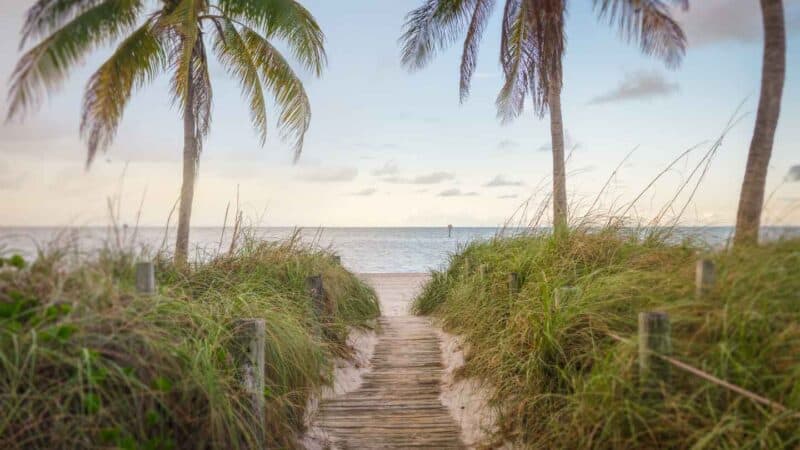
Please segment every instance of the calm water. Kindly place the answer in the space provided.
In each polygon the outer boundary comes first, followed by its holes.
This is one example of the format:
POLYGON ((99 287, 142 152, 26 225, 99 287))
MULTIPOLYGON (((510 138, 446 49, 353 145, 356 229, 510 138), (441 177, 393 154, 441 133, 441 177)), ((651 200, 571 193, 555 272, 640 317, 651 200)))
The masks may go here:
MULTIPOLYGON (((445 227, 430 228, 345 228, 301 229, 302 241, 323 247, 329 247, 341 255, 343 265, 356 272, 422 272, 441 267, 446 263, 448 254, 455 252, 460 246, 476 239, 489 239, 497 233, 497 228, 454 228, 450 238, 445 227)), ((0 228, 0 254, 20 253, 29 258, 35 255, 37 246, 44 246, 56 240, 74 240, 81 251, 90 251, 98 248, 106 241, 115 242, 117 238, 105 228, 0 228)), ((191 233, 192 247, 199 258, 215 253, 220 246, 221 228, 194 228, 191 233)), ((681 228, 678 233, 699 236, 711 245, 718 246, 724 244, 733 231, 730 227, 707 227, 703 228, 681 228)), ((136 236, 119 236, 122 242, 136 241, 137 245, 159 249, 164 239, 164 228, 144 228, 138 230, 136 236)), ((293 232, 293 228, 259 228, 255 230, 259 237, 271 240, 283 239, 293 232)), ((765 237, 772 238, 789 235, 800 235, 800 228, 765 228, 765 237)), ((222 250, 226 249, 230 242, 230 228, 223 239, 222 250)), ((171 233, 166 240, 167 249, 173 245, 174 237, 171 233)))

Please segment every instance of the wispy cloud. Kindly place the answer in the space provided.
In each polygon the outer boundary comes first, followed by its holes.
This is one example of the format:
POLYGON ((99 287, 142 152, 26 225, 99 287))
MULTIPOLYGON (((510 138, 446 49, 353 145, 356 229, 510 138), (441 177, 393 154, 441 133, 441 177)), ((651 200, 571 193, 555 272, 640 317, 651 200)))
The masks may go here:
POLYGON ((443 197, 468 197, 480 195, 476 192, 464 192, 456 188, 448 189, 443 191, 438 194, 438 196, 443 197))
POLYGON ((598 96, 589 101, 589 104, 600 104, 626 100, 641 99, 668 96, 676 93, 679 89, 679 84, 668 82, 659 72, 643 71, 639 71, 626 74, 622 82, 615 88, 604 94, 598 96))
POLYGON ((11 165, 10 165, 4 161, 0 161, 0 190, 15 190, 21 187, 27 177, 27 173, 23 172, 17 172, 13 171, 11 165))
MULTIPOLYGON (((576 142, 571 135, 568 130, 565 130, 564 135, 564 145, 567 150, 570 150, 574 148, 578 148, 580 145, 580 143, 576 142)), ((549 152, 552 150, 552 146, 550 142, 543 144, 537 148, 537 151, 542 152, 549 152)))
POLYGON ((358 170, 354 168, 320 168, 308 172, 299 177, 301 180, 310 182, 321 183, 331 183, 351 181, 355 179, 358 174, 358 170))
POLYGON ((513 199, 518 197, 518 194, 506 194, 504 195, 500 195, 496 198, 501 199, 513 199))
POLYGON ((398 184, 436 184, 455 179, 455 175, 447 172, 432 172, 434 173, 419 175, 411 178, 397 177, 387 177, 382 180, 386 182, 398 184))
POLYGON ((795 165, 791 167, 790 168, 785 178, 787 181, 792 182, 796 182, 800 181, 800 165, 795 165))
POLYGON ((498 187, 517 186, 521 186, 524 184, 522 181, 514 180, 507 179, 504 175, 497 175, 483 186, 486 187, 498 187))
POLYGON ((373 188, 367 188, 362 190, 350 193, 350 195, 355 196, 371 196, 377 192, 377 189, 373 188))
MULTIPOLYGON (((751 43, 760 41, 763 33, 763 27, 761 21, 761 13, 757 2, 749 0, 705 0, 701 2, 696 2, 691 5, 691 9, 685 13, 678 13, 677 17, 686 32, 689 45, 694 47, 708 45, 723 42, 734 42, 751 43)), ((788 36, 800 31, 800 0, 785 0, 786 28, 788 36)))
POLYGON ((510 152, 520 147, 520 143, 514 140, 510 139, 504 139, 499 142, 497 146, 498 150, 505 152, 510 152))
POLYGON ((381 167, 370 172, 372 175, 377 176, 395 175, 399 172, 399 168, 397 164, 392 161, 387 162, 381 167))

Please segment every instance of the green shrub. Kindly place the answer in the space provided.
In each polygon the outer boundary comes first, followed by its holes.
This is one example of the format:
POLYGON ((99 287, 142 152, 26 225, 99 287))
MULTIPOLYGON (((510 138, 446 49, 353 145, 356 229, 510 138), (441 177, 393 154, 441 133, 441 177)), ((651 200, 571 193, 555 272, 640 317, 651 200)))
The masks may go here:
POLYGON ((158 293, 148 297, 134 293, 134 255, 107 250, 76 263, 62 250, 44 253, 27 268, 0 268, 0 448, 89 448, 106 447, 146 449, 253 448, 258 427, 231 359, 232 322, 241 318, 263 318, 267 324, 266 363, 267 438, 269 447, 293 447, 309 395, 330 380, 332 356, 348 354, 345 342, 348 326, 363 326, 380 312, 373 291, 336 263, 328 253, 307 248, 292 240, 276 244, 245 239, 239 251, 181 271, 162 258, 158 260, 158 293), (327 292, 338 305, 332 324, 319 325, 306 290, 305 276, 322 273, 327 292))
POLYGON ((709 254, 717 264, 718 280, 713 290, 702 299, 694 299, 694 270, 696 258, 709 250, 695 242, 670 243, 666 236, 641 236, 634 232, 610 229, 572 232, 567 236, 531 235, 473 243, 451 257, 447 271, 437 272, 414 304, 417 313, 437 315, 447 330, 464 336, 470 349, 463 372, 488 381, 495 387, 493 403, 501 412, 499 439, 519 440, 530 448, 710 448, 797 448, 800 444, 800 416, 778 412, 675 368, 671 383, 661 392, 662 401, 654 401, 637 390, 637 349, 635 344, 615 342, 607 333, 612 332, 636 342, 637 313, 641 311, 666 311, 670 317, 675 358, 778 402, 796 412, 800 410, 800 240, 776 242, 762 247, 709 254), (554 308, 554 290, 567 286, 580 287, 581 297, 560 308, 554 308), (507 273, 517 271, 522 284, 519 294, 508 293, 507 273), (486 275, 481 278, 478 268, 483 264, 486 275))

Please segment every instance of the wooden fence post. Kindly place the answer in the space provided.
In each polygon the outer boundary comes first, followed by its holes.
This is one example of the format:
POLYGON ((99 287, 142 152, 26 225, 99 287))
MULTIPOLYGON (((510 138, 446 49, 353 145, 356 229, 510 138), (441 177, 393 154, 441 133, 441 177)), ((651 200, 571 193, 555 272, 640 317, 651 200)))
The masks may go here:
POLYGON ((155 292, 155 273, 154 264, 151 262, 140 262, 136 264, 136 290, 141 293, 151 294, 155 292))
POLYGON ((479 267, 479 276, 484 279, 488 271, 487 268, 487 264, 481 264, 479 267))
POLYGON ((702 259, 697 261, 696 266, 696 298, 701 298, 709 293, 713 286, 716 279, 715 263, 709 259, 702 259))
POLYGON ((554 295, 554 305, 556 309, 560 309, 564 307, 568 304, 576 300, 580 297, 581 293, 580 288, 576 287, 566 286, 568 287, 562 287, 556 288, 554 295))
POLYGON ((265 428, 265 378, 266 324, 264 319, 241 319, 234 322, 233 344, 233 353, 237 369, 241 375, 241 381, 245 389, 250 394, 251 412, 258 428, 256 429, 257 448, 264 448, 266 444, 265 428))
POLYGON ((327 315, 332 313, 332 311, 326 303, 326 298, 321 274, 306 277, 306 286, 312 299, 315 312, 320 321, 327 319, 327 315))
POLYGON ((638 318, 639 381, 642 388, 650 394, 662 383, 668 384, 671 376, 671 367, 668 362, 660 358, 656 354, 669 356, 672 350, 670 332, 670 324, 668 315, 663 312, 640 312, 638 318))
POLYGON ((515 294, 519 292, 520 288, 520 282, 518 273, 514 272, 510 272, 508 276, 508 289, 511 294, 515 294))

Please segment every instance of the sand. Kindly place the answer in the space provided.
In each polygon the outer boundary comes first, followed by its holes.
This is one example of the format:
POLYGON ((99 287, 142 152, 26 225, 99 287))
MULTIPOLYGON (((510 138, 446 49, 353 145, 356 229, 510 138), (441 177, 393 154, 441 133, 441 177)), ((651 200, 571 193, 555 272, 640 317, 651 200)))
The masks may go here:
MULTIPOLYGON (((465 345, 461 337, 452 335, 445 332, 438 326, 434 324, 440 339, 440 346, 445 369, 442 379, 442 383, 440 399, 450 412, 454 419, 460 425, 462 442, 469 448, 484 447, 497 429, 498 413, 489 405, 489 399, 493 388, 477 379, 457 376, 458 370, 465 364, 465 345)), ((514 447, 509 444, 504 444, 498 448, 509 449, 514 447)))
MULTIPOLYGON (((440 400, 460 427, 462 440, 470 449, 479 446, 496 427, 496 416, 488 404, 489 388, 473 379, 460 379, 456 377, 457 370, 463 365, 465 348, 458 337, 447 334, 431 320, 431 325, 439 339, 445 369, 442 375, 440 400)), ((354 352, 353 360, 336 360, 333 386, 324 388, 321 393, 310 400, 306 416, 307 432, 300 441, 308 450, 335 449, 335 444, 315 422, 315 417, 320 401, 336 397, 358 389, 365 374, 371 369, 370 362, 380 335, 372 331, 352 329, 348 341, 354 352)), ((412 315, 409 311, 411 303, 428 278, 428 274, 361 274, 362 278, 376 289, 381 305, 382 315, 392 317, 412 315)))

